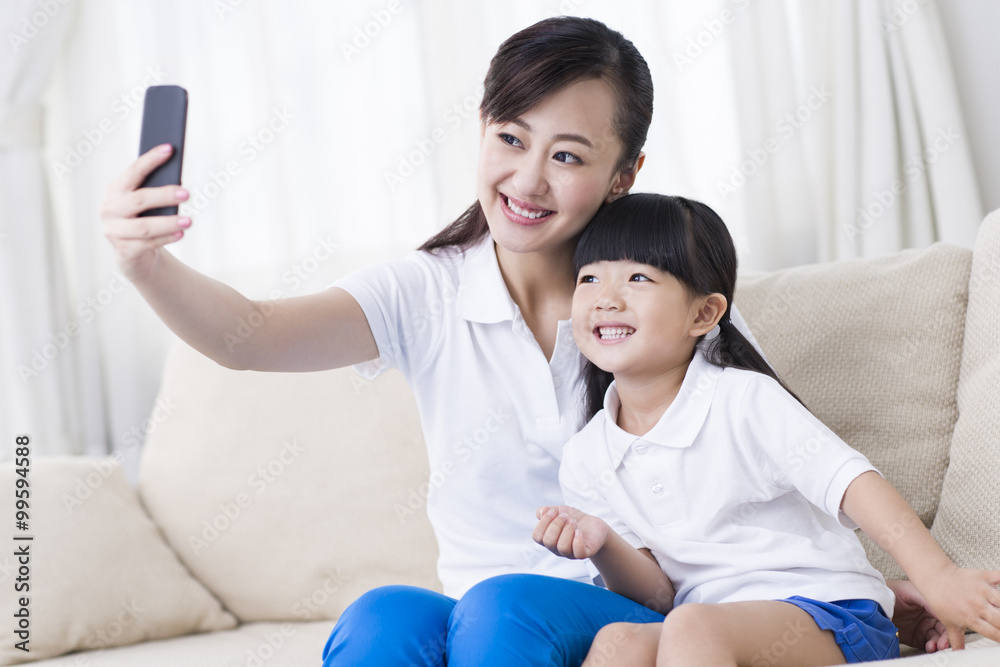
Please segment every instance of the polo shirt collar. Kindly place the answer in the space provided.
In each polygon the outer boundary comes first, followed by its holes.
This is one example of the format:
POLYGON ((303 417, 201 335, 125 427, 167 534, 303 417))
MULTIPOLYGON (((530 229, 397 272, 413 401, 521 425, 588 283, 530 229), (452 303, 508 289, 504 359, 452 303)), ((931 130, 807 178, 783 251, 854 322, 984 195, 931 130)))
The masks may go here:
POLYGON ((484 323, 496 323, 504 321, 513 321, 515 317, 515 304, 507 288, 500 271, 492 236, 488 233, 482 240, 466 250, 463 264, 460 270, 460 287, 457 306, 459 316, 469 321, 484 323))
POLYGON ((640 440, 651 444, 674 448, 685 448, 692 445, 707 419, 719 378, 724 369, 709 362, 704 356, 700 348, 696 348, 677 396, 651 430, 641 437, 626 432, 616 425, 620 404, 615 381, 607 390, 604 403, 605 417, 605 432, 613 468, 617 468, 632 445, 640 440))

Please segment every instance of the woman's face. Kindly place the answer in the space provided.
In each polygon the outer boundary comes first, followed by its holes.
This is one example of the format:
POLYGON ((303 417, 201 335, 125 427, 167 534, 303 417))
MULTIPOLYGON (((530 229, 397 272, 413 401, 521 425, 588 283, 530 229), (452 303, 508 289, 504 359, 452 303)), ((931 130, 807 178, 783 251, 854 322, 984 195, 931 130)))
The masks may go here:
POLYGON ((601 79, 590 79, 574 83, 553 94, 518 118, 506 123, 483 122, 477 182, 478 196, 494 239, 498 245, 509 251, 520 253, 558 250, 567 247, 583 229, 603 202, 627 190, 634 179, 634 172, 615 172, 623 147, 612 126, 616 101, 613 89, 601 79))

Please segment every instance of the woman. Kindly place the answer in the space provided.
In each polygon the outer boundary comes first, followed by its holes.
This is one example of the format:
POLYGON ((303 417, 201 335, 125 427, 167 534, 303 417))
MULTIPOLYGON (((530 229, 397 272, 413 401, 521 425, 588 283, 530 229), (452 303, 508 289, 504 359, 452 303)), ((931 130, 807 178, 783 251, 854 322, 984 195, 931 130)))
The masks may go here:
POLYGON ((405 373, 416 394, 432 471, 441 470, 448 480, 428 499, 428 513, 440 546, 439 572, 447 596, 408 587, 388 587, 367 593, 343 614, 323 653, 327 664, 361 665, 448 664, 579 664, 599 627, 643 613, 643 608, 590 583, 584 566, 558 558, 530 541, 534 507, 560 504, 558 469, 562 444, 583 425, 580 354, 572 340, 569 319, 574 282, 572 257, 577 237, 601 205, 629 191, 643 162, 642 148, 652 115, 652 82, 644 59, 627 39, 595 20, 563 17, 542 21, 510 37, 498 50, 487 73, 481 112, 481 148, 477 179, 478 201, 454 223, 406 259, 361 270, 321 293, 264 304, 252 301, 185 266, 162 248, 182 237, 193 222, 184 216, 136 217, 143 210, 185 201, 188 191, 178 187, 136 188, 169 154, 156 149, 141 157, 109 187, 101 215, 121 269, 173 332, 219 364, 240 370, 313 371, 358 364, 370 375, 392 366, 405 373), (243 344, 230 351, 223 335, 255 310, 264 322, 243 344), (543 580, 547 590, 525 595, 543 580), (522 572, 510 580, 489 577, 522 572))

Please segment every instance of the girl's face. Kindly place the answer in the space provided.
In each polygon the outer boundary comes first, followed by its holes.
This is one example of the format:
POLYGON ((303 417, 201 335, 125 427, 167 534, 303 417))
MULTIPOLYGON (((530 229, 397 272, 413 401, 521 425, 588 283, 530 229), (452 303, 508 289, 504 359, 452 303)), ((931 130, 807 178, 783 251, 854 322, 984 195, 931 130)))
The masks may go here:
POLYGON ((582 353, 600 368, 616 375, 637 378, 657 375, 689 362, 697 339, 712 329, 725 310, 725 298, 717 294, 706 297, 693 297, 685 286, 673 276, 652 266, 628 261, 601 261, 581 267, 572 303, 572 318, 574 338, 582 353))
POLYGON ((612 126, 616 101, 612 88, 599 78, 575 82, 553 94, 515 120, 505 123, 484 122, 481 127, 481 147, 477 181, 478 196, 494 239, 503 249, 520 253, 568 248, 603 203, 631 187, 636 172, 615 172, 623 148, 612 126))

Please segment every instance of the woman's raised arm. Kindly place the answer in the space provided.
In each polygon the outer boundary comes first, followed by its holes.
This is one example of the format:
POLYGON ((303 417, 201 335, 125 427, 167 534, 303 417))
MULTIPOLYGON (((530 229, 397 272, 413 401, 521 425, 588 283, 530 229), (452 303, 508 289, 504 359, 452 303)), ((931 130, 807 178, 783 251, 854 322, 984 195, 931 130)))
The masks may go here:
POLYGON ((140 212, 155 207, 175 205, 187 199, 187 192, 179 186, 139 187, 148 174, 169 158, 170 149, 155 148, 138 158, 120 177, 110 184, 100 211, 106 236, 112 244, 119 267, 169 328, 194 348, 225 367, 243 370, 310 371, 341 367, 378 357, 377 346, 360 305, 345 291, 334 287, 318 294, 271 301, 252 301, 228 286, 191 269, 164 249, 165 245, 181 239, 191 219, 181 216, 137 217, 140 212))

